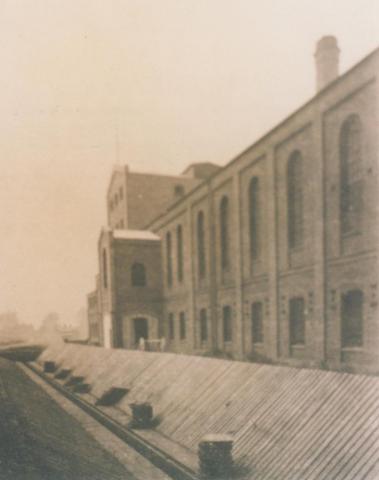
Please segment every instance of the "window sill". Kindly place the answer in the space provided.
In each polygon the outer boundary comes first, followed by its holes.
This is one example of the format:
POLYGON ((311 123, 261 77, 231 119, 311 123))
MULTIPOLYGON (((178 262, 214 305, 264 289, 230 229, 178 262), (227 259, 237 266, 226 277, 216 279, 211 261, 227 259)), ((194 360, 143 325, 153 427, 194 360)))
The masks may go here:
POLYGON ((357 352, 358 353, 363 352, 364 349, 363 346, 350 346, 346 347, 342 347, 341 350, 342 352, 351 353, 357 352))
POLYGON ((262 347, 264 346, 264 342, 253 342, 253 346, 256 347, 262 347))
POLYGON ((302 245, 298 245, 300 246, 288 247, 288 251, 290 255, 293 254, 299 253, 303 251, 304 250, 304 246, 302 245))
POLYGON ((344 233, 341 234, 341 238, 342 240, 354 237, 360 236, 362 233, 362 232, 358 230, 353 230, 355 231, 352 231, 344 233))
POLYGON ((303 350, 305 349, 305 345, 303 344, 292 344, 291 347, 291 349, 296 350, 303 350))

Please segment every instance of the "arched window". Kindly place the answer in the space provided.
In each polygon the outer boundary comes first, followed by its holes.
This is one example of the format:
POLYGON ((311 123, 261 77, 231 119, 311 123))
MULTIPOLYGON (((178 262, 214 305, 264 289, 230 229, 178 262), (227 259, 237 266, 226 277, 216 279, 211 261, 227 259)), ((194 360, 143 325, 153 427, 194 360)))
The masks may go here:
POLYGON ((102 254, 103 272, 103 284, 104 288, 107 288, 108 286, 108 274, 107 267, 108 269, 107 262, 107 253, 105 249, 104 248, 102 254))
POLYGON ((289 307, 289 313, 290 335, 290 345, 305 345, 305 312, 304 299, 301 297, 290 298, 289 307))
POLYGON ((205 235, 204 216, 204 212, 200 211, 197 217, 197 243, 198 265, 198 270, 199 278, 201 279, 205 277, 206 269, 205 242, 205 235))
POLYGON ((168 286, 172 286, 172 248, 171 233, 167 231, 166 238, 166 258, 167 282, 168 286))
POLYGON ((229 266, 229 204, 228 197, 224 196, 221 201, 220 206, 220 242, 221 264, 221 270, 227 270, 229 266))
POLYGON ((178 224, 176 232, 177 239, 176 237, 177 243, 177 273, 178 281, 181 282, 183 281, 183 261, 184 263, 183 254, 183 237, 182 226, 178 224))
POLYGON ((131 274, 131 278, 132 286, 142 287, 146 285, 146 273, 145 266, 141 263, 135 263, 132 265, 131 274))
POLYGON ((364 299, 362 290, 352 290, 342 295, 341 302, 341 338, 343 347, 358 347, 363 345, 363 301, 364 299))
POLYGON ((232 340, 232 322, 231 307, 229 306, 224 306, 223 309, 223 336, 224 342, 231 342, 232 340))
POLYGON ((295 248, 301 246, 303 242, 303 164, 302 156, 298 150, 290 156, 287 167, 287 202, 288 224, 288 242, 289 248, 295 248))
POLYGON ((253 343, 263 343, 264 336, 263 331, 263 307, 262 302, 253 302, 251 309, 252 331, 252 339, 253 343))
POLYGON ((340 222, 342 234, 359 231, 361 227, 361 219, 363 211, 363 179, 362 156, 361 123, 358 115, 352 115, 345 120, 342 126, 340 136, 340 222))
POLYGON ((259 181, 259 177, 253 177, 250 182, 249 187, 248 197, 249 211, 249 224, 250 246, 250 252, 251 260, 256 260, 259 258, 260 250, 260 202, 259 181))
POLYGON ((200 341, 203 342, 207 342, 208 340, 208 329, 207 314, 207 310, 204 308, 200 310, 200 341))

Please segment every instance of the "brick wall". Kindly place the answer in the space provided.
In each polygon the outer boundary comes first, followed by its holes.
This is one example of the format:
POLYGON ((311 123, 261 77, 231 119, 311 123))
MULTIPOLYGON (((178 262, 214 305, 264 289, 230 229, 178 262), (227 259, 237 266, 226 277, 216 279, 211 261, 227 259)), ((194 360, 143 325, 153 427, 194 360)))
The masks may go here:
POLYGON ((186 251, 185 278, 190 279, 183 294, 175 284, 169 288, 164 280, 165 321, 169 312, 176 314, 186 308, 191 336, 185 346, 176 340, 171 343, 172 350, 200 352, 208 349, 229 351, 236 358, 259 357, 296 365, 327 366, 334 368, 368 370, 374 365, 379 345, 377 313, 378 254, 378 86, 379 56, 376 52, 329 87, 209 180, 206 185, 176 204, 164 215, 151 223, 150 228, 161 235, 164 278, 166 277, 165 236, 180 220, 185 226, 185 245, 186 251), (353 112, 360 116, 363 125, 364 199, 363 227, 360 237, 341 239, 339 224, 339 133, 343 120, 353 112), (300 151, 303 161, 303 241, 299 247, 291 249, 288 242, 287 173, 288 160, 294 151, 300 151), (355 349, 341 349, 340 300, 342 292, 354 287, 363 290, 365 300, 363 312, 364 336, 363 347, 355 349), (259 258, 253 261, 250 255, 248 199, 248 186, 254 175, 260 179, 260 233, 262 241, 259 258), (300 296, 304 299, 305 346, 291 347, 289 336, 289 300, 300 296), (230 211, 230 268, 224 273, 220 266, 220 236, 219 205, 224 196, 228 196, 230 211), (204 212, 205 223, 206 273, 204 280, 199 280, 196 223, 199 210, 204 212), (263 302, 264 342, 258 345, 252 344, 251 327, 251 304, 255 301, 263 302), (206 307, 212 327, 212 338, 206 346, 199 345, 199 310, 206 307), (233 339, 231 344, 225 345, 222 338, 222 308, 225 304, 232 307, 233 339))

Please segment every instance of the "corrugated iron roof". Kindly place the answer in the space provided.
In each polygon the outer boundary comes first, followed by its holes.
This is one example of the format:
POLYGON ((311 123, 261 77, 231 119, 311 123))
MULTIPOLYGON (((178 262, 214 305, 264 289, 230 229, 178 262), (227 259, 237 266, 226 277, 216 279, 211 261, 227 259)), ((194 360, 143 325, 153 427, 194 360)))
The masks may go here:
POLYGON ((129 403, 147 401, 152 403, 155 413, 162 419, 156 430, 167 438, 195 453, 202 437, 210 433, 231 434, 234 439, 233 455, 237 464, 247 472, 246 478, 258 480, 292 480, 317 479, 334 480, 379 479, 379 378, 368 376, 326 371, 227 361, 193 356, 106 349, 66 344, 62 351, 59 347, 46 350, 39 360, 56 360, 61 366, 74 369, 75 375, 83 375, 93 387, 94 394, 98 397, 111 386, 128 387, 130 391, 117 407, 129 413, 129 403))

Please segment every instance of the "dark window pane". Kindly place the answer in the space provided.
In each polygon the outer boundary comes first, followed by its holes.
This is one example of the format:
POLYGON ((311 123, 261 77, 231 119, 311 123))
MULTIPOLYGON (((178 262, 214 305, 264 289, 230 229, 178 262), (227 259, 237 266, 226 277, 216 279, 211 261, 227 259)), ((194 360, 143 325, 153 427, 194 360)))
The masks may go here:
POLYGON ((146 274, 145 267, 143 264, 139 263, 135 263, 132 267, 132 274, 131 272, 132 279, 132 285, 135 286, 141 287, 146 285, 146 274))
POLYGON ((260 222, 259 183, 259 179, 255 176, 251 181, 249 187, 249 220, 250 242, 250 251, 251 259, 254 260, 258 259, 260 254, 260 222))
POLYGON ((200 211, 197 218, 197 238, 198 260, 198 271, 200 279, 205 278, 206 269, 205 246, 205 234, 204 219, 204 215, 202 211, 200 211))
POLYGON ((289 248, 293 248, 301 246, 303 242, 303 185, 302 158, 300 152, 296 151, 291 156, 288 162, 287 171, 287 203, 288 225, 288 240, 289 248))
POLYGON ((184 312, 180 312, 180 339, 183 340, 186 338, 186 321, 185 314, 184 312))
POLYGON ((207 317, 207 313, 206 309, 201 309, 200 312, 200 338, 201 342, 206 342, 208 339, 208 332, 207 317))
POLYGON ((228 342, 232 341, 232 325, 231 310, 230 306, 224 306, 223 309, 223 336, 224 342, 228 342))
POLYGON ((229 266, 229 203, 227 197, 223 197, 221 201, 220 208, 220 239, 221 261, 221 266, 222 270, 227 270, 229 266))
POLYGON ((181 282, 183 281, 183 264, 184 260, 183 255, 183 239, 182 226, 178 224, 177 231, 177 271, 178 281, 181 282))
POLYGON ((290 345, 304 345, 305 341, 305 316, 304 299, 300 297, 290 299, 289 310, 290 334, 290 345))
POLYGON ((252 339, 253 343, 262 343, 264 338, 263 333, 263 307, 261 302, 256 302, 252 304, 252 309, 251 313, 252 319, 252 339))
POLYGON ((175 329, 174 320, 174 316, 171 312, 169 315, 169 322, 168 326, 169 332, 169 339, 173 340, 175 337, 175 329))
POLYGON ((363 172, 361 150, 361 123, 358 115, 352 115, 342 125, 340 137, 340 215, 341 233, 344 234, 361 230, 361 221, 364 208, 363 201, 363 172))
POLYGON ((166 235, 166 256, 167 282, 168 286, 172 286, 172 247, 171 234, 169 231, 166 235))
POLYGON ((363 293, 359 290, 352 290, 343 295, 341 299, 341 329, 342 345, 343 347, 356 346, 362 346, 363 342, 363 293))

